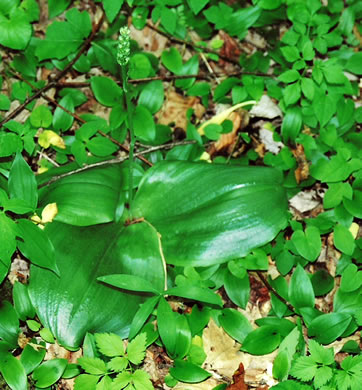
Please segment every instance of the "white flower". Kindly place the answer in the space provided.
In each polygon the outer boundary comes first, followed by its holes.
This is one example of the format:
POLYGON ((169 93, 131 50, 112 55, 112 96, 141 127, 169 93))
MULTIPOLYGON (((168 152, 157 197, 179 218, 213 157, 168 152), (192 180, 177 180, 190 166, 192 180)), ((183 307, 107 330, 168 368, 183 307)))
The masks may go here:
POLYGON ((117 62, 118 62, 120 66, 125 66, 129 62, 130 56, 130 31, 128 27, 121 27, 119 33, 118 45, 117 56, 117 62))

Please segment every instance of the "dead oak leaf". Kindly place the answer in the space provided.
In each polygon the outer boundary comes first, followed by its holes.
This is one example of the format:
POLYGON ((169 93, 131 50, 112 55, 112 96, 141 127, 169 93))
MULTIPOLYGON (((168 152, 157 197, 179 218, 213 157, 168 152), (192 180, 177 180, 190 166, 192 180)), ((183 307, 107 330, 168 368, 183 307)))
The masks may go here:
POLYGON ((174 91, 170 91, 166 96, 166 101, 161 111, 157 115, 158 123, 166 125, 173 123, 175 124, 175 128, 177 127, 181 128, 186 132, 187 122, 186 113, 189 108, 194 109, 194 114, 199 120, 205 112, 205 107, 200 103, 200 99, 196 97, 184 97, 174 91))
POLYGON ((204 350, 207 356, 203 368, 209 371, 213 371, 221 377, 227 378, 231 381, 232 376, 239 366, 241 362, 243 354, 240 350, 240 345, 225 332, 222 328, 217 326, 213 320, 211 320, 203 332, 203 340, 204 350))

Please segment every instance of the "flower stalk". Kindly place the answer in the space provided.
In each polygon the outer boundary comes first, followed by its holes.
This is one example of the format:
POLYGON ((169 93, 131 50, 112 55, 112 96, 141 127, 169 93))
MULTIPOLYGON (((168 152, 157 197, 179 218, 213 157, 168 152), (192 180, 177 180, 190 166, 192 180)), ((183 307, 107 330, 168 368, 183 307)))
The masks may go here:
POLYGON ((127 121, 130 139, 129 156, 129 201, 128 201, 130 213, 130 219, 132 219, 131 210, 131 206, 133 198, 133 162, 134 158, 135 138, 133 129, 132 116, 132 105, 128 87, 128 65, 130 58, 130 31, 128 27, 121 27, 119 33, 117 56, 117 61, 121 68, 122 83, 123 87, 124 97, 124 101, 127 112, 127 121))

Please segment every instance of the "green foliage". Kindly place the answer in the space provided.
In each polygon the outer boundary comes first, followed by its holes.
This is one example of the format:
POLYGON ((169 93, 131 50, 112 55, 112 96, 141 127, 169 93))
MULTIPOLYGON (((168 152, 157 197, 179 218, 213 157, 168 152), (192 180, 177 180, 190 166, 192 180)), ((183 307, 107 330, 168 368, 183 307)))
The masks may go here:
POLYGON ((26 390, 28 375, 37 388, 53 388, 60 379, 76 377, 76 390, 109 389, 150 389, 154 386, 141 366, 148 346, 156 342, 175 361, 164 381, 172 387, 179 381, 198 384, 212 375, 203 368, 205 356, 201 336, 211 317, 249 354, 262 355, 278 349, 272 373, 280 382, 274 389, 359 390, 362 377, 360 348, 357 343, 347 342, 342 350, 350 355, 338 364, 332 350, 321 346, 356 333, 362 325, 362 242, 359 231, 362 195, 361 134, 362 110, 357 103, 361 71, 359 51, 361 7, 358 1, 251 0, 243 3, 202 0, 101 0, 85 11, 77 2, 48 0, 49 23, 37 24, 43 12, 35 0, 0 1, 0 43, 3 47, 0 104, 0 284, 4 283, 18 255, 31 263, 29 284, 15 283, 11 302, 0 302, 0 373, 12 390, 26 390), (255 286, 249 272, 256 272, 270 291, 271 309, 267 317, 258 319, 256 329, 234 305, 246 310, 255 286), (72 351, 83 345, 83 355, 75 365, 58 358, 44 362, 45 343, 58 342, 72 351), (287 211, 287 199, 311 193, 319 206, 312 211, 287 211), (248 127, 248 110, 241 112, 242 126, 236 135, 227 112, 257 104, 252 115, 257 118, 248 127), (152 25, 152 40, 143 46, 147 31, 136 32, 152 25), (21 331, 31 340, 25 347, 17 345, 21 331), (321 263, 333 256, 337 272, 321 263), (228 137, 234 141, 221 151, 216 147, 228 137), (262 274, 275 262, 276 270, 266 279, 262 274), (271 147, 261 135, 263 130, 270 131, 271 147), (328 293, 331 305, 319 306, 328 293), (167 38, 166 47, 158 38, 158 32, 167 38), (260 43, 253 41, 256 32, 260 43))
POLYGON ((153 387, 148 374, 134 367, 141 364, 145 356, 146 344, 146 334, 142 333, 128 343, 127 347, 125 348, 123 340, 115 334, 104 333, 94 334, 96 344, 99 351, 103 356, 103 359, 96 357, 82 357, 78 359, 78 363, 85 373, 78 376, 75 381, 75 390, 103 388, 113 388, 122 389, 131 386, 135 389, 152 389, 153 387))

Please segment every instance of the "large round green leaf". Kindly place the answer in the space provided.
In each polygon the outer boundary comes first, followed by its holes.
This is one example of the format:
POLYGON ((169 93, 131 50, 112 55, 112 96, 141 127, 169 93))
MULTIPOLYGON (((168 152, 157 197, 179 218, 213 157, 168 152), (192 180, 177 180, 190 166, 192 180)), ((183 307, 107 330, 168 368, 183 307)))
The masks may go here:
POLYGON ((118 204, 121 190, 121 170, 119 165, 112 165, 105 168, 97 168, 75 174, 62 178, 49 186, 45 187, 40 190, 40 206, 42 207, 54 202, 57 204, 58 210, 55 220, 77 226, 85 226, 102 223, 110 222, 114 220, 116 208, 118 204))
POLYGON ((153 225, 161 235, 165 258, 168 263, 184 266, 206 266, 223 262, 246 255, 252 249, 268 242, 287 224, 287 201, 285 191, 281 185, 282 177, 279 171, 270 168, 233 166, 176 161, 174 162, 161 162, 148 171, 141 182, 133 204, 133 217, 143 217, 153 225))
POLYGON ((130 325, 139 305, 147 295, 114 288, 96 280, 98 277, 110 274, 130 274, 145 278, 157 289, 162 290, 164 285, 164 273, 157 234, 152 227, 145 223, 134 224, 127 227, 117 224, 106 224, 83 228, 53 222, 47 226, 46 230, 54 245, 57 265, 60 272, 60 278, 50 271, 32 265, 29 289, 30 297, 40 319, 45 327, 49 328, 61 344, 72 349, 79 347, 87 331, 92 332, 114 332, 125 338, 128 334, 130 325))

